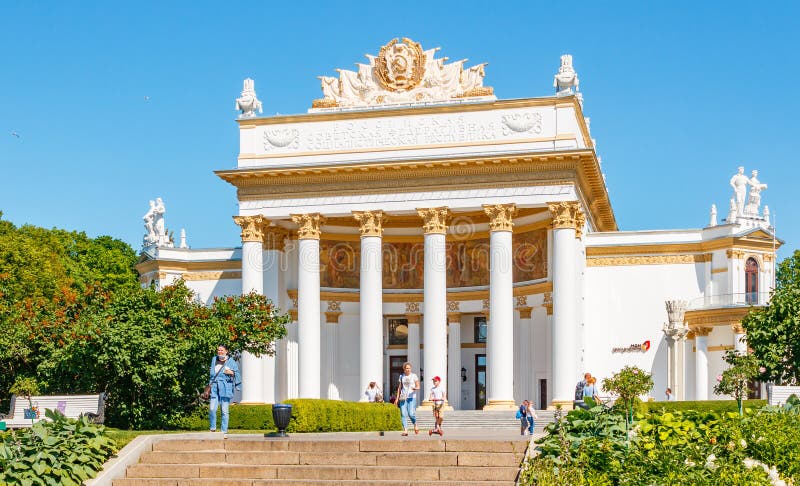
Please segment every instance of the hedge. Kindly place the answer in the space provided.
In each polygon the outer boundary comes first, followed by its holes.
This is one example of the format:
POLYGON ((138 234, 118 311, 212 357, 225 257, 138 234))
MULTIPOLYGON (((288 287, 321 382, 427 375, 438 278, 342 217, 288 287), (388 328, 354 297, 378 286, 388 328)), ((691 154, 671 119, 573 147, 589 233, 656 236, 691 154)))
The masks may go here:
MULTIPOLYGON (((708 411, 720 413, 727 412, 738 412, 738 406, 736 400, 729 400, 684 401, 669 401, 643 402, 637 407, 637 411, 647 412, 670 411, 668 412, 693 410, 704 412, 708 411)), ((744 408, 759 409, 767 405, 767 400, 746 400, 742 403, 744 408)))
MULTIPOLYGON (((292 419, 287 430, 289 432, 388 431, 402 429, 399 409, 392 404, 380 403, 349 402, 336 400, 306 399, 293 399, 282 403, 292 404, 292 419)), ((230 408, 229 430, 275 430, 270 404, 260 405, 252 405, 232 404, 230 408)), ((194 409, 187 415, 175 421, 171 425, 176 428, 186 430, 208 430, 208 406, 202 406, 194 409)), ((218 424, 221 417, 218 412, 218 424)))

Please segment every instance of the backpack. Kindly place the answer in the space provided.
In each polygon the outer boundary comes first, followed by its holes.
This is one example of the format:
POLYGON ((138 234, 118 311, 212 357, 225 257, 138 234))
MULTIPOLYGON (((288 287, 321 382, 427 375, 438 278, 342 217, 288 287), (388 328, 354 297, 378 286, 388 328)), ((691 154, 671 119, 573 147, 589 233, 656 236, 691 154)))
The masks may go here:
POLYGON ((579 401, 583 400, 584 388, 586 384, 582 379, 581 381, 579 381, 575 388, 575 401, 579 401))

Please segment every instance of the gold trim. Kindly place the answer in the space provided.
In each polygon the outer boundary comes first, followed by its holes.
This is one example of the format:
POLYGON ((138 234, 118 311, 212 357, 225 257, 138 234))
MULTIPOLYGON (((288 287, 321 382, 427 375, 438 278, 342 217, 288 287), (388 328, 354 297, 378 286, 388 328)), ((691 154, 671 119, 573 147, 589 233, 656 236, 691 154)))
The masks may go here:
POLYGON ((544 293, 544 297, 542 306, 546 309, 547 315, 553 315, 552 287, 551 286, 550 290, 544 293))
POLYGON ((321 227, 325 220, 324 216, 318 213, 309 213, 305 214, 292 214, 291 217, 293 222, 299 226, 298 233, 298 239, 314 239, 319 240, 321 233, 321 227))
MULTIPOLYGON (((772 253, 772 240, 759 240, 735 237, 726 237, 703 242, 664 244, 638 245, 592 246, 586 248, 587 257, 600 256, 663 254, 705 253, 716 250, 728 249, 726 253, 729 259, 732 252, 735 251, 743 256, 745 250, 756 252, 772 253), (733 250, 734 245, 737 249, 733 250)), ((698 262, 705 261, 698 258, 698 262)))
POLYGON ((241 271, 212 271, 208 272, 182 273, 181 278, 185 281, 205 281, 212 280, 235 279, 239 279, 243 276, 241 271))
POLYGON ((438 207, 434 208, 418 208, 417 211, 418 215, 423 219, 423 229, 425 234, 441 234, 446 235, 447 231, 447 220, 450 216, 449 209, 446 207, 438 207))
POLYGON ((706 337, 713 331, 713 327, 694 327, 693 326, 692 331, 694 333, 695 337, 706 337))
POLYGON ((284 251, 285 247, 285 241, 289 234, 287 229, 277 226, 270 226, 266 224, 262 228, 262 237, 263 241, 262 248, 264 250, 271 250, 284 251))
POLYGON ((730 259, 741 259, 744 257, 745 251, 740 249, 728 249, 726 252, 727 257, 730 259))
POLYGON ((338 324, 339 322, 339 318, 342 314, 342 312, 340 311, 326 311, 325 313, 326 319, 325 323, 330 324, 338 324))
POLYGON ((462 349, 474 349, 472 348, 482 349, 486 348, 486 344, 484 343, 462 343, 461 346, 462 349))
MULTIPOLYGON (((707 352, 725 351, 730 350, 735 348, 735 346, 731 345, 716 345, 712 346, 707 346, 707 352)), ((694 346, 693 347, 693 352, 697 352, 696 345, 694 346)))
POLYGON ((518 310, 520 315, 520 319, 531 319, 532 307, 520 307, 516 309, 518 310))
POLYGON ((490 218, 489 227, 491 232, 495 232, 500 231, 509 232, 513 231, 513 217, 516 212, 516 204, 510 204, 483 205, 483 209, 490 218))
POLYGON ((407 324, 415 324, 419 325, 421 323, 422 315, 421 313, 408 313, 404 315, 407 321, 407 324))
POLYGON ((749 311, 751 307, 745 306, 733 307, 712 309, 694 310, 687 310, 685 314, 685 320, 688 326, 693 329, 698 326, 726 326, 740 323, 743 318, 749 311))
POLYGON ((734 334, 745 334, 745 331, 741 323, 734 323, 736 324, 731 324, 731 329, 734 334))
MULTIPOLYGON (((582 212, 579 201, 562 201, 560 202, 551 202, 547 203, 549 210, 553 215, 552 229, 575 229, 578 223, 581 218, 578 214, 582 212)), ((585 222, 585 218, 581 219, 585 222)))
POLYGON ((243 263, 239 260, 198 261, 177 262, 172 260, 149 260, 140 263, 135 266, 140 275, 146 275, 152 272, 171 272, 180 273, 204 271, 209 271, 236 270, 241 271, 243 263))
POLYGON ((447 315, 448 320, 448 324, 452 323, 456 324, 460 324, 461 320, 461 313, 459 312, 448 312, 447 315))
POLYGON ((713 274, 724 273, 728 271, 728 269, 724 267, 722 268, 715 268, 711 270, 712 275, 713 274))
POLYGON ((587 258, 586 263, 587 267, 613 266, 636 265, 653 265, 676 264, 691 264, 704 262, 703 255, 696 255, 657 255, 635 256, 607 257, 587 258))

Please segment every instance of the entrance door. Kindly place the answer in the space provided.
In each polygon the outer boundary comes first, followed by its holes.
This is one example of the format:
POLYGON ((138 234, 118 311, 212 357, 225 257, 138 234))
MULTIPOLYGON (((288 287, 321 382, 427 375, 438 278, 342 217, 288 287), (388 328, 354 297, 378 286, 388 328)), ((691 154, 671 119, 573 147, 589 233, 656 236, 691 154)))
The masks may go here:
POLYGON ((388 400, 392 396, 396 394, 400 375, 403 374, 403 365, 407 360, 406 354, 401 356, 390 356, 390 381, 384 390, 384 400, 388 400))
POLYGON ((548 405, 547 396, 547 379, 539 379, 539 397, 540 395, 539 410, 543 410, 547 409, 547 403, 548 405))
POLYGON ((475 404, 475 410, 481 410, 486 404, 486 354, 475 355, 475 395, 476 399, 475 404))

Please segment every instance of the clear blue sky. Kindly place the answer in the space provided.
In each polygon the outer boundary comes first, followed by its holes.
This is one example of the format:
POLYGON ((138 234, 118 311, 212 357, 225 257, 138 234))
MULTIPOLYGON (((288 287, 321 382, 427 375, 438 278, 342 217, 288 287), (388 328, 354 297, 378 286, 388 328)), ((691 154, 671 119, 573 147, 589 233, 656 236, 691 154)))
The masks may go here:
POLYGON ((335 75, 335 68, 349 68, 395 36, 408 36, 452 59, 469 58, 471 63, 488 62, 486 82, 501 99, 552 95, 552 79, 562 53, 572 53, 605 172, 618 222, 622 230, 694 228, 707 224, 710 205, 715 202, 723 218, 731 192, 728 181, 738 165, 760 170, 759 178, 770 186, 761 197, 777 217, 778 234, 786 241, 781 257, 800 247, 797 150, 799 60, 799 2, 627 2, 518 2, 397 3, 297 2, 193 2, 4 2, 0 8, 0 43, 4 50, 0 72, 0 211, 13 223, 84 230, 91 236, 110 234, 139 248, 148 200, 160 196, 165 200, 167 226, 176 232, 186 227, 191 247, 239 246, 239 232, 230 217, 237 213, 235 190, 215 176, 212 170, 234 168, 239 145, 234 104, 244 77, 253 77, 266 114, 305 112, 314 98, 320 97, 318 75, 335 75))

